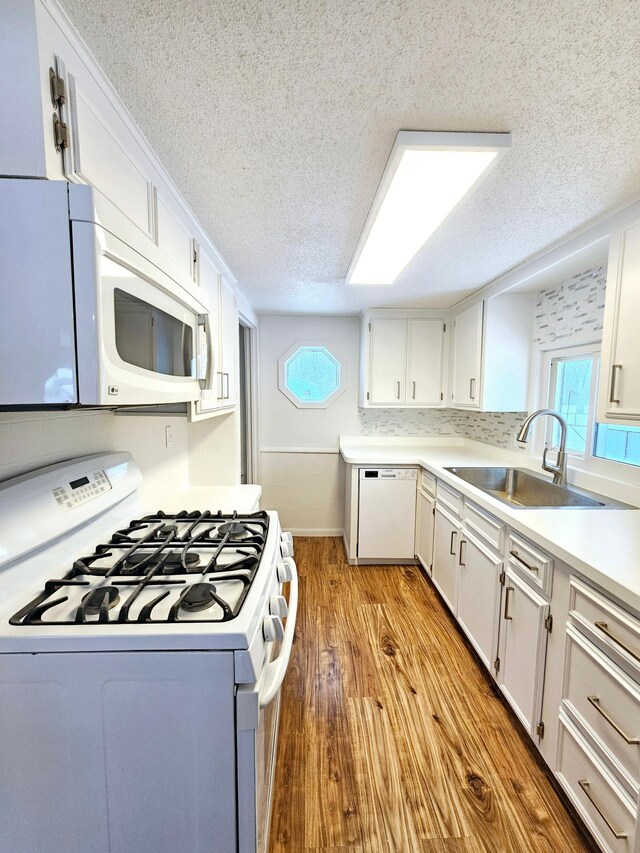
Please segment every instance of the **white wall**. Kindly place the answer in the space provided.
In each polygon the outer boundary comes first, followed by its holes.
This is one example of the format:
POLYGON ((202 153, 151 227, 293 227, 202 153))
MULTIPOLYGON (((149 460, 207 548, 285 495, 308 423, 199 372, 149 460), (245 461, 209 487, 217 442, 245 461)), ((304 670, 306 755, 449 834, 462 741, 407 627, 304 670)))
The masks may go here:
POLYGON ((84 411, 28 413, 0 413, 0 481, 51 464, 78 456, 94 453, 126 450, 132 453, 143 474, 142 499, 147 492, 157 494, 158 490, 185 487, 188 482, 188 438, 186 417, 172 417, 116 415, 109 411, 84 411), (174 445, 166 448, 165 429, 168 424, 173 428, 174 445))
POLYGON ((359 346, 359 322, 357 317, 333 316, 287 316, 261 316, 259 331, 259 359, 260 481, 263 488, 262 507, 278 509, 284 527, 300 534, 340 535, 343 529, 344 507, 344 465, 337 451, 339 435, 357 433, 357 405, 359 346), (322 343, 341 361, 342 377, 347 390, 326 409, 299 409, 278 390, 278 361, 297 341, 322 343))

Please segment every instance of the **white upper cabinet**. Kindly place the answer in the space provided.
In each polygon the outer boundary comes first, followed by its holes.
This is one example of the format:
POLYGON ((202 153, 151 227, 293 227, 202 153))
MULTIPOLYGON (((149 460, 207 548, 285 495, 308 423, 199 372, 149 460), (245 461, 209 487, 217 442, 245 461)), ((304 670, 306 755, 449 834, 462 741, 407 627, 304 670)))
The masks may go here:
POLYGON ((453 325, 453 367, 452 398, 454 406, 480 408, 480 399, 479 395, 482 363, 482 339, 483 309, 484 303, 480 302, 457 315, 453 325))
POLYGON ((239 335, 239 326, 237 300, 235 291, 225 279, 221 276, 220 289, 220 365, 219 369, 221 384, 221 403, 223 407, 231 407, 235 405, 237 398, 237 382, 239 335))
POLYGON ((70 150, 64 152, 63 163, 66 177, 73 181, 81 181, 94 187, 110 199, 120 211, 149 237, 153 237, 152 182, 140 162, 136 162, 134 150, 122 137, 118 138, 117 131, 102 112, 106 107, 103 94, 86 68, 71 58, 68 64, 58 58, 56 64, 67 90, 66 102, 61 108, 61 118, 71 127, 70 150))
POLYGON ((208 366, 207 377, 200 400, 192 404, 190 410, 191 420, 200 420, 233 411, 237 401, 239 328, 237 298, 234 289, 222 276, 210 256, 200 249, 197 253, 198 278, 200 286, 207 294, 210 306, 209 323, 207 331, 210 342, 210 361, 208 366))
POLYGON ((188 225, 183 219, 177 206, 168 202, 160 192, 154 190, 156 229, 156 241, 158 246, 164 253, 178 268, 182 276, 193 280, 195 273, 195 245, 191 230, 188 225))
POLYGON ((405 398, 407 344, 407 321, 394 319, 373 319, 370 325, 370 387, 369 400, 373 404, 401 405, 405 398))
POLYGON ((443 378, 445 326, 448 319, 446 313, 422 310, 408 311, 381 310, 367 313, 363 316, 361 335, 361 366, 360 405, 366 407, 439 407, 444 406, 443 378))
POLYGON ((444 340, 444 322, 440 319, 413 319, 408 321, 407 374, 406 400, 408 404, 424 406, 442 406, 442 375, 444 340))
POLYGON ((605 306, 601 370, 597 406, 597 421, 622 424, 633 424, 640 420, 640 339, 638 319, 640 315, 640 220, 636 220, 625 225, 611 235, 605 306))
POLYGON ((500 295, 474 304, 453 317, 451 389, 449 401, 451 407, 487 411, 525 411, 528 407, 528 389, 533 330, 535 299, 534 293, 500 295))
MULTIPOLYGON (((10 26, 0 31, 0 67, 6 79, 18 77, 19 86, 10 106, 12 137, 0 152, 0 173, 6 176, 47 178, 91 185, 124 215, 119 230, 125 234, 130 223, 161 250, 160 262, 164 271, 176 282, 191 288, 198 277, 195 248, 197 244, 211 254, 222 274, 232 282, 233 277, 184 201, 167 173, 101 69, 95 62, 57 4, 39 0, 24 0, 11 11, 10 26)), ((137 230, 132 236, 140 247, 137 230)))

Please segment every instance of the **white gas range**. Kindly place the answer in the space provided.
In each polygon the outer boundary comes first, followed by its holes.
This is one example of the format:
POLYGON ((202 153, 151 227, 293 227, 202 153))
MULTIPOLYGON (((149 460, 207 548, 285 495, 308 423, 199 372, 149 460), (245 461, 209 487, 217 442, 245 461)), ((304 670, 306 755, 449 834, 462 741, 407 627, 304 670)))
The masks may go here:
POLYGON ((266 850, 277 736, 280 689, 290 657, 297 609, 297 577, 291 536, 281 533, 276 512, 222 515, 213 507, 196 512, 140 514, 140 473, 129 453, 83 457, 19 477, 0 486, 0 800, 2 811, 1 853, 254 853, 266 850), (290 582, 288 603, 281 593, 285 582, 290 582))

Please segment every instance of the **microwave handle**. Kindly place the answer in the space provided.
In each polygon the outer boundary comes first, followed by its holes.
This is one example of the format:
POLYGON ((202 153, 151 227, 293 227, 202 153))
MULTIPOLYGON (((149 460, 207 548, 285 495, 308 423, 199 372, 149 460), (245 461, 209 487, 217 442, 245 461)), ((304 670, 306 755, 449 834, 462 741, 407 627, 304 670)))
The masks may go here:
POLYGON ((296 565, 292 558, 287 558, 291 571, 291 575, 287 617, 284 635, 279 655, 267 665, 264 682, 265 686, 259 697, 259 704, 261 709, 266 707, 276 696, 283 682, 289 663, 292 647, 296 623, 298 596, 298 577, 296 565))
POLYGON ((209 314, 198 314, 197 337, 198 342, 197 353, 197 367, 196 365, 197 378, 203 389, 210 387, 210 380, 212 361, 212 348, 211 327, 209 314))

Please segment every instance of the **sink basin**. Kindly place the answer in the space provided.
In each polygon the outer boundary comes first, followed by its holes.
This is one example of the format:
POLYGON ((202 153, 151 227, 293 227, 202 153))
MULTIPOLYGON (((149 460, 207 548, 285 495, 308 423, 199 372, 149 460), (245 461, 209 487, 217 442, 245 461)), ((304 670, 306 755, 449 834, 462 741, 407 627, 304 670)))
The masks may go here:
POLYGON ((522 469, 503 467, 451 467, 445 469, 467 482, 503 502, 516 508, 556 508, 635 509, 629 505, 598 494, 566 486, 556 485, 543 477, 522 469))

